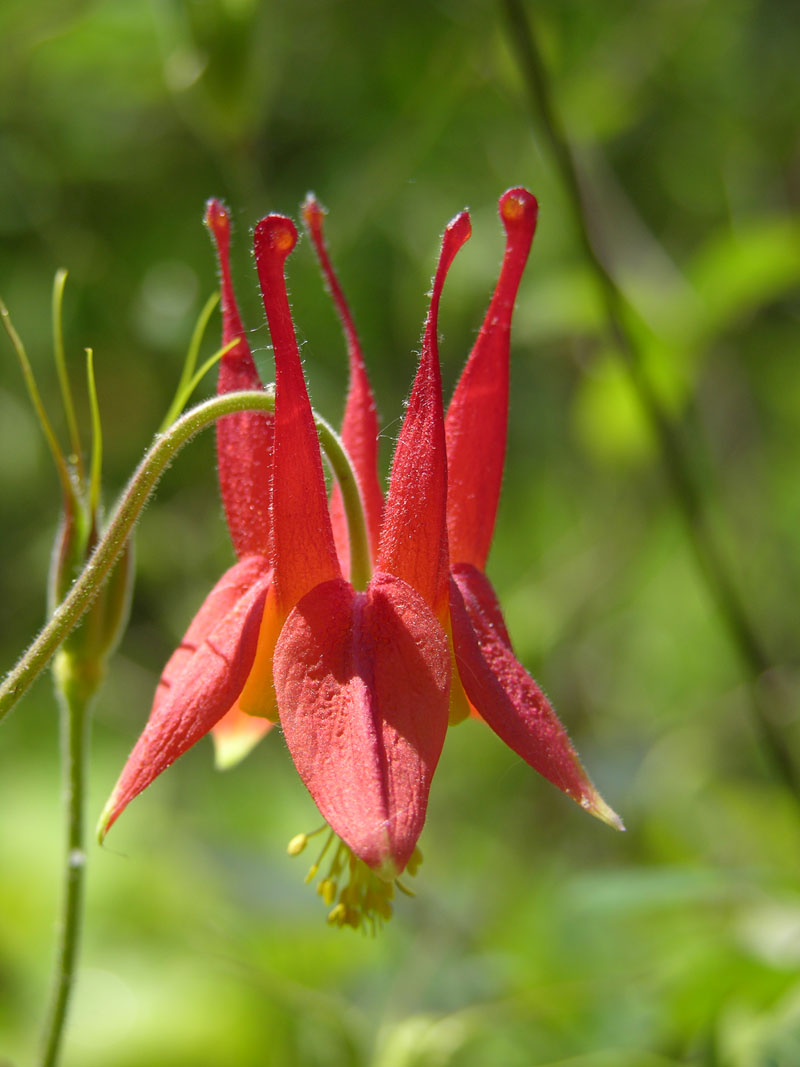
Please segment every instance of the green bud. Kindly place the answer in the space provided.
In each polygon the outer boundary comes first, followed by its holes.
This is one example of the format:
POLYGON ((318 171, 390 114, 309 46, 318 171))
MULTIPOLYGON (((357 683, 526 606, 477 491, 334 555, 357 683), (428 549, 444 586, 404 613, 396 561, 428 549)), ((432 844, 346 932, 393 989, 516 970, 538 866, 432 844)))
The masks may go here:
MULTIPOLYGON (((134 570, 134 551, 132 541, 128 541, 122 554, 79 625, 65 641, 55 669, 58 678, 68 674, 81 678, 87 687, 95 689, 103 677, 106 662, 116 647, 126 627, 129 612, 134 570)), ((49 614, 54 611, 86 564, 98 540, 98 514, 91 514, 83 494, 76 492, 71 498, 67 498, 53 549, 48 587, 49 614)))

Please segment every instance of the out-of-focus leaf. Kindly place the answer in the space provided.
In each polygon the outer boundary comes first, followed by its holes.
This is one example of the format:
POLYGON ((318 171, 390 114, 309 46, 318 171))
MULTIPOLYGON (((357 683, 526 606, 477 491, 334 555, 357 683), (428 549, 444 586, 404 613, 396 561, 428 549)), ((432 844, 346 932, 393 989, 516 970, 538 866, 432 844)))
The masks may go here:
POLYGON ((369 1067, 447 1067, 469 1039, 474 1027, 466 1016, 458 1015, 439 1017, 428 1015, 412 1015, 396 1023, 387 1025, 379 1032, 376 1053, 369 1067))
POLYGON ((800 985, 795 985, 774 1007, 762 1009, 739 1000, 731 1003, 722 1014, 719 1026, 719 1049, 720 1061, 733 1067, 793 1067, 800 1062, 800 985))
POLYGON ((699 326, 700 337, 708 337, 727 329, 765 303, 782 295, 800 283, 800 223, 788 217, 776 217, 742 224, 732 230, 717 234, 698 252, 688 270, 688 274, 702 300, 705 311, 699 326))
POLYGON ((653 440, 647 421, 625 368, 616 355, 609 354, 594 360, 590 371, 583 379, 576 395, 573 414, 576 433, 592 457, 601 462, 612 463, 635 463, 653 456, 653 440))

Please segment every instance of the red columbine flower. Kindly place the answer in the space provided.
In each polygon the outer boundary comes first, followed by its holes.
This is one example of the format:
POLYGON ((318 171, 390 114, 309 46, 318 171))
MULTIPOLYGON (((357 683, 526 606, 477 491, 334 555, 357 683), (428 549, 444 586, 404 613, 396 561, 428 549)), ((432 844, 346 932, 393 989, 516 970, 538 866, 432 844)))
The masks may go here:
MULTIPOLYGON (((322 239, 322 209, 310 196, 303 214, 344 326, 350 359, 350 386, 342 433, 359 486, 368 533, 371 576, 362 589, 350 582, 351 552, 341 495, 327 498, 318 441, 286 294, 284 264, 298 237, 290 219, 271 214, 255 227, 255 256, 277 366, 274 418, 246 412, 221 419, 218 430, 219 475, 226 515, 239 560, 216 584, 166 668, 146 727, 126 765, 100 823, 104 834, 132 798, 201 736, 213 729, 220 751, 246 749, 278 714, 294 763, 332 832, 341 839, 319 893, 333 907, 329 919, 340 924, 388 916, 392 882, 406 866, 413 873, 432 778, 448 725, 473 709, 521 756, 595 815, 621 826, 592 786, 550 704, 514 656, 496 599, 483 570, 493 531, 505 452, 510 319, 535 226, 537 201, 522 188, 503 195, 499 205, 507 233, 506 255, 493 300, 446 417, 443 413, 437 342, 438 303, 449 264, 471 231, 466 211, 445 229, 417 373, 396 450, 385 507, 377 477, 377 417, 356 332, 322 239)), ((206 220, 217 244, 222 286, 224 342, 236 341, 220 366, 219 392, 261 386, 233 297, 228 264, 229 219, 219 204, 211 200, 206 220)), ((305 834, 289 846, 294 854, 305 845, 305 834)))
MULTIPOLYGON (((446 229, 425 333, 421 361, 398 442, 384 517, 379 490, 368 513, 375 570, 364 591, 344 579, 335 543, 317 437, 288 305, 283 268, 298 236, 290 220, 273 214, 260 222, 255 231, 256 261, 276 358, 275 413, 271 424, 256 416, 230 416, 219 424, 219 470, 228 520, 240 560, 214 588, 165 671, 148 724, 133 751, 100 823, 105 833, 131 799, 202 735, 235 713, 271 715, 275 698, 286 740, 298 770, 330 827, 352 852, 350 891, 339 916, 352 922, 355 903, 368 913, 385 914, 387 895, 379 887, 392 881, 411 860, 424 820, 430 784, 446 733, 450 670, 449 644, 441 624, 448 614, 446 527, 447 470, 436 333, 439 298, 450 261, 469 234, 469 218, 463 212, 446 229)), ((238 339, 221 372, 220 389, 255 385, 255 372, 231 294, 227 270, 227 217, 212 203, 208 217, 220 249, 225 340, 238 339)), ((359 446, 357 426, 370 404, 363 368, 353 365, 350 412, 343 428, 362 472, 370 452, 367 433, 359 446)), ((340 543, 343 537, 336 498, 331 503, 340 543)))

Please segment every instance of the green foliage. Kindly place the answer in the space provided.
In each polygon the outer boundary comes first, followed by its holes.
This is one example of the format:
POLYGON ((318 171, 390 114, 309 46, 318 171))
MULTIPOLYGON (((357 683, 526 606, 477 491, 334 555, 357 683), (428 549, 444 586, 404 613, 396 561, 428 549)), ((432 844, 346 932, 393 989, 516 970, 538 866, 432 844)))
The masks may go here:
MULTIPOLYGON (((121 486, 167 410, 198 310, 215 287, 214 260, 200 220, 207 196, 223 196, 233 209, 236 276, 257 357, 269 375, 269 349, 248 246, 248 229, 268 210, 293 212, 310 186, 330 209, 328 233, 377 389, 387 463, 411 379, 439 233, 464 202, 473 209, 473 239, 455 263, 442 306, 442 372, 449 392, 483 315, 503 247, 493 205, 505 187, 524 182, 541 199, 540 225, 514 323, 509 463, 491 567, 520 656, 553 698, 595 780, 630 829, 616 837, 539 780, 474 721, 451 730, 431 803, 416 901, 404 900, 378 941, 328 929, 284 844, 318 821, 276 734, 230 774, 212 775, 210 745, 189 753, 132 806, 107 849, 90 853, 86 941, 64 1067, 262 1067, 533 1067, 793 1066, 800 1058, 800 906, 797 810, 774 775, 749 719, 741 669, 695 567, 648 429, 615 356, 542 134, 531 121, 501 7, 483 0, 363 4, 354 0, 11 3, 0 4, 0 292, 25 340, 49 411, 58 410, 58 381, 49 361, 49 291, 55 268, 69 267, 64 333, 73 381, 83 374, 83 347, 92 346, 104 432, 105 485, 121 486)), ((794 716, 782 723, 787 744, 800 755, 797 612, 800 595, 800 426, 797 4, 746 0, 530 1, 566 125, 589 177, 594 227, 623 290, 652 383, 680 429, 745 601, 766 638, 794 716)), ((180 457, 140 526, 134 613, 96 714, 89 812, 95 816, 146 716, 158 673, 208 588, 231 558, 214 481, 211 435, 180 457)), ((61 840, 55 711, 44 683, 3 727, 0 797, 0 1063, 30 1063, 49 967, 61 840)), ((60 505, 58 488, 9 349, 0 363, 0 654, 8 666, 42 622, 48 553, 60 505)), ((316 408, 335 422, 341 412, 346 357, 335 319, 307 243, 291 260, 291 290, 316 408)), ((199 361, 218 347, 213 320, 199 361)))

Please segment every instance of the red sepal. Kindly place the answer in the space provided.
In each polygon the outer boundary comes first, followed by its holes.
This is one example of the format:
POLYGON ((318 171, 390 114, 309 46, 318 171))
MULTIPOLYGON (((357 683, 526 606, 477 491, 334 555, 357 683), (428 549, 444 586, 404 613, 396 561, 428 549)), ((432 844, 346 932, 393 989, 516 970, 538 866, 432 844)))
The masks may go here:
POLYGON ((149 719, 126 764, 100 821, 104 835, 127 805, 163 771, 210 730, 234 705, 244 685, 254 661, 265 600, 272 580, 272 572, 263 557, 247 557, 226 572, 210 593, 166 667, 157 691, 149 719))
POLYGON ((505 459, 509 392, 509 349, 511 320, 518 288, 535 230, 538 212, 537 200, 524 188, 515 188, 504 193, 499 202, 499 212, 507 234, 504 260, 494 294, 477 339, 450 403, 445 421, 448 461, 448 500, 447 515, 450 557, 453 563, 468 562, 483 570, 488 555, 493 533, 505 459))
MULTIPOLYGON (((271 525, 269 502, 273 429, 271 415, 260 412, 238 412, 217 420, 217 453, 220 488, 229 529, 237 556, 243 557, 249 554, 269 555, 271 550, 271 525)), ((217 392, 221 395, 232 391, 260 389, 262 384, 248 345, 232 287, 229 257, 231 228, 229 214, 219 200, 212 199, 207 202, 205 221, 215 243, 219 267, 223 326, 222 345, 234 340, 236 344, 220 361, 217 392)))
POLYGON ((544 694, 514 655, 496 596, 487 578, 470 564, 460 564, 453 570, 450 587, 451 615, 455 653, 461 680, 470 701, 493 731, 533 768, 575 800, 581 807, 619 829, 623 828, 620 820, 603 800, 587 776, 565 730, 544 694))
POLYGON ((447 726, 450 662, 446 638, 437 620, 416 591, 392 575, 377 574, 364 593, 357 593, 343 580, 325 583, 306 595, 288 617, 275 649, 274 678, 282 727, 296 767, 326 821, 359 858, 387 879, 395 877, 407 863, 423 826, 431 780, 440 754, 447 726))

